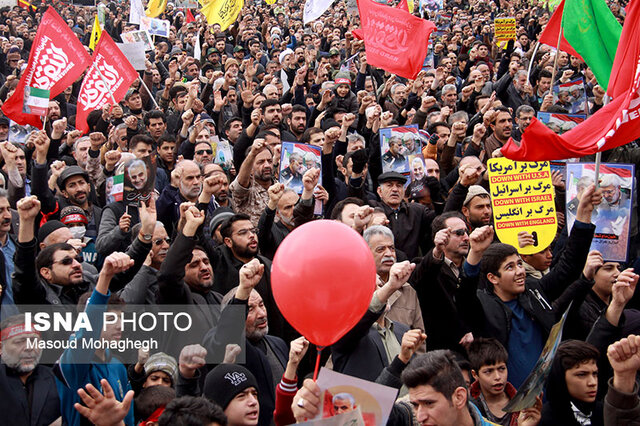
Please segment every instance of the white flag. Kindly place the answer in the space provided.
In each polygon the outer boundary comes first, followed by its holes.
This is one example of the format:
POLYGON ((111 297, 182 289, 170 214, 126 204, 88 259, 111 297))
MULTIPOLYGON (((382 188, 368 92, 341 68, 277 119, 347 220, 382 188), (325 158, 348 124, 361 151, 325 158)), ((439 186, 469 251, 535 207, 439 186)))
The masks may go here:
POLYGON ((129 22, 131 23, 141 25, 141 17, 146 16, 144 13, 144 9, 141 0, 131 0, 130 11, 129 22))
POLYGON ((196 37, 195 43, 194 44, 193 57, 199 61, 201 60, 202 52, 201 53, 200 36, 200 30, 198 30, 198 32, 195 37, 196 37))
POLYGON ((303 15, 304 25, 315 20, 318 18, 330 7, 334 0, 306 0, 304 8, 303 15))

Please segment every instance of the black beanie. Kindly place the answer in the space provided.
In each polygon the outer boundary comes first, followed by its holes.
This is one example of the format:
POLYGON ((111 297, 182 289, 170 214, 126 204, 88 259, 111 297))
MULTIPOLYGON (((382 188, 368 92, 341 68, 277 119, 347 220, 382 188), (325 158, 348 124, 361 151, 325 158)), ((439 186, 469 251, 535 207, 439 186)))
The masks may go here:
POLYGON ((204 385, 203 394, 206 398, 220 405, 224 411, 234 397, 248 388, 253 387, 258 390, 257 382, 253 374, 243 366, 234 364, 220 364, 207 374, 204 385))
POLYGON ((51 220, 42 225, 38 231, 38 241, 39 243, 43 242, 45 238, 58 229, 67 227, 60 221, 56 220, 51 220))

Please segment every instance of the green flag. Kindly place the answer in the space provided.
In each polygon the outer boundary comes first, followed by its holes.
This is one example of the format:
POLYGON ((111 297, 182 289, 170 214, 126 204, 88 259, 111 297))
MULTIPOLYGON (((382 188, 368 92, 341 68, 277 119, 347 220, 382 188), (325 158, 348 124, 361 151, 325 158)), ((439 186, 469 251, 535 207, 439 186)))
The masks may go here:
POLYGON ((607 87, 616 52, 621 33, 622 27, 610 10, 604 0, 565 0, 564 11, 562 19, 563 35, 576 52, 580 54, 593 72, 599 84, 606 89, 607 87))

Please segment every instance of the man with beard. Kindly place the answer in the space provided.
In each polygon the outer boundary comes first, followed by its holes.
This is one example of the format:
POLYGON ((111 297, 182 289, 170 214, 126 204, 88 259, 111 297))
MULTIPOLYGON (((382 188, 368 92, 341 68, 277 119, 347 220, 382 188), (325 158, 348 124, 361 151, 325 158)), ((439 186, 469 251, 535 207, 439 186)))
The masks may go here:
POLYGON ((307 112, 305 107, 297 104, 293 106, 293 108, 290 117, 288 118, 290 131, 296 137, 296 141, 300 141, 300 140, 306 129, 307 125, 307 112))
POLYGON ((264 273, 265 267, 257 258, 241 266, 239 273, 239 285, 228 291, 222 302, 225 307, 222 312, 218 326, 207 333, 204 340, 204 345, 209 353, 224 352, 225 346, 230 343, 225 337, 228 329, 235 329, 236 333, 240 334, 239 323, 234 323, 236 315, 228 315, 232 310, 227 307, 244 307, 246 314, 244 329, 246 337, 246 367, 255 376, 258 387, 258 398, 260 406, 260 417, 268 423, 273 417, 273 411, 275 407, 275 389, 282 377, 288 362, 288 351, 287 344, 280 338, 269 334, 268 311, 259 292, 254 289, 259 283, 264 273))
POLYGON ((281 178, 286 182, 285 187, 292 188, 298 190, 302 185, 302 173, 300 172, 302 165, 303 159, 301 154, 294 152, 289 155, 289 162, 288 167, 281 171, 281 178))
POLYGON ((250 151, 239 170, 237 177, 230 185, 230 189, 232 196, 232 202, 234 211, 241 211, 247 213, 250 217, 252 223, 256 226, 263 211, 269 200, 268 189, 273 184, 273 151, 265 143, 265 139, 256 139, 251 147, 250 151))
POLYGON ((471 328, 464 323, 459 316, 456 304, 456 295, 462 276, 462 266, 469 249, 469 238, 467 226, 463 216, 458 212, 447 212, 436 217, 432 223, 432 234, 435 247, 427 253, 417 265, 410 280, 417 293, 424 318, 426 332, 429 337, 429 350, 440 349, 461 349, 459 345, 472 341, 471 328))
POLYGON ((406 157, 402 154, 403 146, 400 137, 396 136, 392 136, 388 142, 389 148, 387 152, 383 156, 382 154, 382 159, 385 169, 396 172, 405 172, 407 168, 407 161, 406 157))
POLYGON ((49 170, 46 157, 50 144, 50 140, 44 133, 40 133, 35 141, 35 159, 32 169, 32 193, 38 197, 42 206, 42 213, 49 220, 56 220, 60 218, 60 211, 65 207, 70 205, 80 207, 85 212, 88 222, 85 236, 93 239, 97 239, 98 229, 102 215, 102 209, 89 200, 92 189, 88 173, 79 166, 68 166, 61 172, 56 181, 61 195, 55 196, 48 185, 48 176, 49 170))
POLYGON ((204 166, 204 176, 205 180, 210 177, 215 175, 220 177, 220 184, 217 191, 212 194, 215 200, 220 207, 230 207, 231 201, 229 194, 229 178, 220 165, 211 163, 204 166))
POLYGON ((467 154, 470 155, 476 155, 476 153, 471 151, 478 151, 478 155, 484 164, 486 164, 487 160, 492 157, 493 152, 502 147, 509 139, 511 137, 513 125, 513 121, 510 110, 504 106, 498 106, 492 114, 490 120, 490 126, 493 133, 484 141, 484 149, 477 146, 472 142, 469 146, 467 154))
POLYGON ((481 185, 471 185, 469 189, 461 210, 472 229, 491 224, 492 218, 492 209, 490 195, 481 185))
POLYGON ((25 318, 24 313, 7 318, 0 323, 2 338, 0 373, 0 391, 3 396, 0 400, 0 409, 6 419, 11 419, 11 424, 22 426, 51 424, 60 417, 60 402, 54 376, 50 368, 39 364, 41 350, 28 347, 27 342, 39 339, 39 333, 35 331, 26 331, 25 326, 25 318))
POLYGON ((518 70, 519 64, 515 61, 510 63, 509 68, 509 72, 506 73, 496 82, 495 87, 496 96, 501 100, 503 105, 515 111, 522 105, 526 105, 533 106, 537 104, 537 100, 533 95, 533 90, 531 86, 528 82, 528 75, 526 70, 518 70))
POLYGON ((204 180, 200 168, 194 161, 188 160, 182 160, 171 173, 171 184, 165 187, 157 201, 158 211, 158 215, 160 219, 164 224, 168 234, 171 235, 180 216, 179 206, 184 202, 189 202, 197 204, 198 208, 202 210, 208 215, 213 213, 217 205, 212 195, 219 190, 219 186, 224 182, 221 176, 212 176, 204 180))
MULTIPOLYGON (((153 232, 151 242, 151 249, 143 265, 135 276, 121 291, 117 293, 127 304, 142 305, 146 304, 151 305, 156 304, 156 300, 158 289, 158 274, 162 264, 166 258, 170 246, 171 240, 166 231, 162 222, 158 221, 153 232)), ((135 235, 139 234, 140 224, 136 224, 132 230, 135 235)))

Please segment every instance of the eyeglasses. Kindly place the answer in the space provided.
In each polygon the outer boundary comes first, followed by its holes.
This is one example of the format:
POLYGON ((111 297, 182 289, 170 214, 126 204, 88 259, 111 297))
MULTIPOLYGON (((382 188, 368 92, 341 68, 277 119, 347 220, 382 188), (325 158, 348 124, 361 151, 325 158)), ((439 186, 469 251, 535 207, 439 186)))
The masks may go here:
POLYGON ((210 149, 202 149, 204 150, 199 150, 195 151, 195 154, 200 155, 207 154, 212 155, 213 153, 214 152, 210 149))
POLYGON ((82 256, 78 255, 79 256, 73 257, 68 256, 58 261, 53 261, 52 264, 59 263, 63 265, 66 266, 72 265, 74 261, 76 261, 81 264, 83 263, 83 259, 82 256))
POLYGON ((258 231, 258 229, 256 228, 250 228, 246 229, 243 229, 236 232, 236 234, 240 236, 244 236, 250 233, 255 234, 257 235, 258 231))
POLYGON ((453 230, 452 233, 459 237, 469 233, 467 229, 461 228, 462 229, 453 230))
POLYGON ((162 245, 163 242, 165 242, 168 244, 172 243, 171 242, 171 238, 170 237, 166 237, 164 238, 159 238, 153 241, 154 244, 158 246, 162 245))

